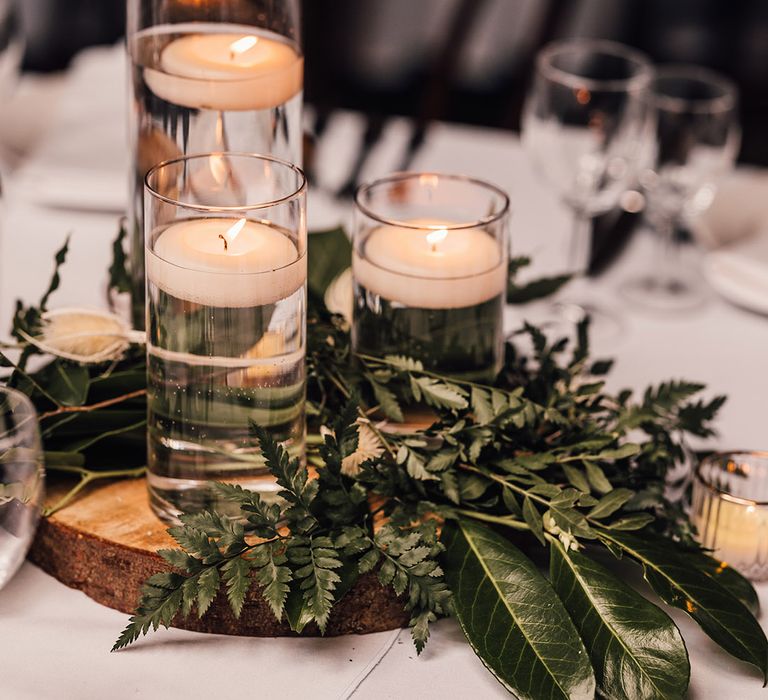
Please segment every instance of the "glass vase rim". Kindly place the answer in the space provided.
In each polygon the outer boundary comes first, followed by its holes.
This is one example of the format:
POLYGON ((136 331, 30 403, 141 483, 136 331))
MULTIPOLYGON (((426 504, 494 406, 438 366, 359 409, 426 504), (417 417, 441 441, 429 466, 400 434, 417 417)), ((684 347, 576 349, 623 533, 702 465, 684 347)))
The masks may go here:
POLYGON ((30 398, 20 390, 6 385, 0 385, 0 396, 7 396, 18 402, 17 406, 13 406, 10 410, 15 411, 18 406, 22 407, 22 410, 32 415, 36 415, 36 410, 30 398))
POLYGON ((633 89, 639 91, 645 89, 650 83, 655 72, 651 60, 643 51, 619 42, 605 39, 572 38, 552 41, 543 47, 536 59, 537 70, 546 78, 560 83, 574 89, 586 89, 613 92, 629 91, 633 89), (625 78, 602 79, 585 76, 556 67, 552 62, 553 56, 566 50, 571 51, 592 51, 597 54, 623 59, 635 65, 637 70, 635 74, 625 78))
MULTIPOLYGON (((181 22, 167 22, 144 27, 126 35, 125 39, 129 58, 133 58, 132 52, 134 48, 133 43, 141 36, 151 36, 174 33, 178 33, 188 28, 192 29, 201 25, 223 25, 229 27, 236 27, 243 30, 252 29, 277 37, 294 50, 298 61, 302 62, 306 59, 301 43, 297 39, 257 25, 242 24, 235 22, 198 21, 194 20, 181 22)), ((190 76, 166 71, 168 75, 187 80, 194 83, 202 84, 211 82, 210 78, 190 76)), ((259 77, 250 77, 235 76, 216 78, 216 82, 239 83, 257 80, 259 77)), ((139 61, 133 63, 143 69, 154 68, 139 61)), ((198 32, 189 33, 184 36, 199 35, 204 35, 208 32, 198 32)), ((225 34, 230 32, 219 32, 225 34)), ((274 73, 282 72, 279 70, 274 73)), ((231 32, 235 34, 240 32, 231 32)))
POLYGON ((203 213, 241 213, 269 209, 301 198, 307 194, 307 180, 306 175, 301 167, 289 161, 276 156, 252 152, 226 151, 213 151, 209 152, 188 154, 159 162, 149 169, 144 178, 144 189, 153 197, 168 204, 190 210, 203 213), (213 156, 219 156, 227 158, 240 158, 252 160, 266 161, 288 169, 298 176, 298 186, 290 193, 274 199, 250 204, 238 205, 210 205, 187 202, 158 192, 150 182, 152 176, 164 168, 203 158, 209 159, 213 156))
MULTIPOLYGON (((13 402, 10 407, 10 411, 14 416, 18 416, 22 419, 9 426, 0 425, 0 440, 8 438, 9 443, 13 443, 14 439, 18 439, 22 426, 28 422, 33 420, 32 427, 34 431, 38 430, 38 415, 34 405, 29 397, 18 389, 4 385, 0 385, 0 397, 7 397, 13 402)), ((0 452, 2 452, 2 445, 0 442, 0 452)))
POLYGON ((354 202, 359 211, 369 218, 381 224, 415 231, 452 230, 463 230, 476 228, 499 222, 510 213, 510 197, 502 188, 486 180, 467 175, 434 171, 401 171, 392 173, 362 184, 357 189, 354 196, 354 202), (433 177, 468 184, 492 192, 501 198, 501 206, 499 210, 492 214, 466 222, 452 222, 437 224, 419 224, 411 220, 403 220, 378 214, 367 205, 362 202, 362 197, 375 188, 384 185, 412 180, 417 180, 423 177, 433 177))
POLYGON ((649 101, 656 107, 670 112, 681 113, 687 112, 701 114, 726 112, 735 109, 738 102, 738 88, 735 82, 725 74, 701 65, 685 63, 669 63, 656 66, 647 93, 649 101), (660 93, 655 89, 658 79, 675 78, 681 80, 685 80, 718 89, 721 93, 712 97, 692 98, 679 97, 660 93))
POLYGON ((695 482, 723 500, 732 503, 749 507, 768 508, 768 500, 758 500, 737 496, 727 491, 712 484, 702 473, 702 469, 709 465, 713 465, 723 459, 730 459, 738 455, 750 456, 768 460, 768 451, 756 450, 740 450, 736 449, 716 452, 706 456, 700 460, 694 472, 694 478, 695 482))

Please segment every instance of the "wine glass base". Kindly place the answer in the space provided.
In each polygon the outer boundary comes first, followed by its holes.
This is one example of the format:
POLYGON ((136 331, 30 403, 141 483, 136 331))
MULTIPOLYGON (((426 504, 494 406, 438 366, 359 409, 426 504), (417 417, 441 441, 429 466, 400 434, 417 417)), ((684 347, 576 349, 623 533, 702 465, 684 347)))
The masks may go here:
POLYGON ((533 304, 523 310, 521 315, 525 320, 538 327, 548 335, 550 339, 562 337, 574 337, 577 325, 588 316, 590 321, 589 328, 589 337, 609 341, 619 338, 625 329, 624 323, 619 315, 612 310, 586 299, 566 297, 555 301, 533 304))
POLYGON ((707 300, 707 296, 703 286, 692 280, 678 279, 662 279, 651 276, 647 276, 631 280, 620 286, 620 291, 623 297, 637 307, 656 312, 673 314, 691 311, 704 306, 707 300))

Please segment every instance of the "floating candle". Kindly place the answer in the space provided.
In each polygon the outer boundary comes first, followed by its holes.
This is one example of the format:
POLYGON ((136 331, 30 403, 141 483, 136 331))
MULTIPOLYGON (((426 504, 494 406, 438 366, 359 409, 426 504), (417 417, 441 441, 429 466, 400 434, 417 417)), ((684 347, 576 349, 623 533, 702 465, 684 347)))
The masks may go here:
POLYGON ((154 94, 171 103, 191 108, 225 111, 262 110, 280 106, 299 93, 303 87, 303 57, 289 43, 260 34, 241 34, 242 28, 232 27, 232 32, 226 32, 227 25, 221 25, 223 32, 207 34, 191 34, 171 41, 160 53, 159 69, 146 68, 144 72, 145 81, 154 94))
POLYGON ((505 289, 507 272, 504 258, 497 242, 488 232, 477 228, 451 228, 450 222, 426 219, 416 219, 408 222, 409 226, 384 225, 370 232, 353 255, 353 269, 356 282, 367 290, 389 300, 409 307, 438 309, 461 308, 483 303, 503 293, 505 289))
POLYGON ((277 228, 245 219, 208 218, 181 221, 171 225, 159 233, 147 253, 147 273, 152 282, 169 294, 178 298, 209 306, 238 308, 270 304, 289 296, 304 284, 306 277, 306 255, 300 255, 295 243, 284 233, 277 228))

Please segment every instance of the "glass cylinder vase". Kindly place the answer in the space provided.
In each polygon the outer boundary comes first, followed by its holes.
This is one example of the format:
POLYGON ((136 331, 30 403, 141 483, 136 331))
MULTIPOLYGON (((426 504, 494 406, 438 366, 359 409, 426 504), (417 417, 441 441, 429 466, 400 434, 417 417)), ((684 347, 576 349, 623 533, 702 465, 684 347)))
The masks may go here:
MULTIPOLYGON (((133 321, 137 327, 143 326, 144 302, 143 180, 149 169, 160 162, 190 154, 231 151, 269 154, 302 165, 302 123, 303 59, 300 47, 300 0, 175 0, 167 2, 152 0, 127 0, 127 42, 129 62, 129 135, 132 157, 129 218, 133 321)), ((209 179, 226 178, 227 174, 219 170, 208 174, 209 179)))
POLYGON ((292 455, 304 460, 305 419, 306 263, 306 183, 300 168, 269 156, 227 153, 186 157, 157 165, 147 174, 145 197, 148 383, 148 484, 152 508, 162 518, 172 522, 180 513, 212 508, 227 513, 210 481, 233 482, 267 496, 278 489, 266 469, 252 426, 261 426, 292 455), (228 172, 228 186, 221 187, 209 181, 209 173, 220 169, 228 172))
POLYGON ((463 176, 429 173, 398 173, 361 187, 357 192, 353 247, 354 304, 352 339, 356 353, 375 355, 405 355, 422 361, 427 369, 467 379, 491 380, 500 369, 503 361, 503 310, 506 292, 508 259, 507 226, 509 199, 505 193, 491 184, 463 176))

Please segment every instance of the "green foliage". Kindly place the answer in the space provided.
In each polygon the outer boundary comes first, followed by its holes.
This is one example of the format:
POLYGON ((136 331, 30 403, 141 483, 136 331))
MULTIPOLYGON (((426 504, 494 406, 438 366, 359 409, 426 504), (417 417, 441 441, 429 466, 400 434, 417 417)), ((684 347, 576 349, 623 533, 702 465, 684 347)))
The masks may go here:
POLYGON ((334 604, 348 591, 359 574, 368 573, 381 562, 378 579, 404 597, 404 605, 413 612, 412 627, 417 648, 421 650, 428 636, 428 622, 448 612, 450 595, 436 558, 443 549, 437 540, 436 527, 386 525, 372 538, 367 527, 360 526, 370 519, 365 490, 342 473, 341 462, 358 448, 357 406, 349 401, 339 415, 333 434, 326 437, 322 452, 327 462, 319 479, 310 479, 307 468, 294 459, 259 426, 252 427, 270 470, 279 485, 283 505, 265 503, 257 494, 229 484, 215 485, 221 496, 239 506, 242 518, 236 521, 209 511, 181 516, 182 525, 167 530, 181 549, 160 551, 160 555, 181 574, 174 573, 160 586, 153 577, 143 589, 137 612, 113 648, 120 649, 161 624, 167 626, 176 614, 189 615, 195 608, 203 616, 223 585, 232 611, 239 618, 250 590, 254 585, 278 620, 286 619, 292 628, 299 632, 312 622, 324 633, 334 604))
POLYGON ((676 626, 663 611, 646 600, 611 572, 591 558, 579 552, 567 552, 559 542, 553 542, 550 548, 550 576, 553 585, 583 639, 589 642, 588 649, 601 695, 610 698, 644 698, 650 700, 672 700, 683 697, 689 681, 690 668, 684 643, 676 626))
POLYGON ((749 611, 736 597, 699 569, 691 566, 687 558, 681 555, 668 543, 612 531, 601 533, 601 537, 618 547, 642 565, 646 580, 665 603, 683 610, 696 620, 706 634, 732 655, 757 667, 768 682, 768 642, 760 625, 749 611))
MULTIPOLYGON (((504 684, 522 697, 579 697, 598 692, 611 697, 681 697, 687 687, 688 661, 678 633, 665 614, 623 583, 620 574, 599 562, 606 551, 641 565, 648 581, 667 604, 687 611, 724 650, 766 671, 766 639, 756 620, 757 597, 748 580, 698 549, 683 502, 669 500, 667 486, 673 466, 689 458, 688 436, 708 437, 724 397, 702 398, 702 385, 683 381, 665 382, 635 398, 631 392, 608 393, 602 381, 612 361, 589 359, 588 323, 580 324, 574 342, 548 338, 541 330, 526 324, 508 344, 504 368, 491 386, 435 375, 414 358, 353 356, 346 321, 328 312, 320 301, 326 285, 348 264, 348 242, 333 253, 340 232, 310 239, 311 255, 327 257, 314 268, 307 331, 307 405, 311 435, 330 428, 308 454, 317 477, 255 425, 253 433, 280 488, 280 502, 269 502, 236 486, 221 484, 216 489, 241 510, 235 522, 210 513, 188 514, 171 533, 181 548, 159 552, 172 570, 151 577, 143 588, 137 610, 115 645, 115 650, 181 615, 203 614, 219 594, 238 616, 253 596, 262 596, 276 617, 298 632, 313 624, 323 632, 332 621, 333 607, 361 575, 374 575, 403 599, 418 652, 428 640, 430 622, 454 611, 475 651, 504 684), (343 465, 360 448, 359 421, 366 421, 381 442, 377 454, 351 471, 343 465), (379 418, 402 422, 414 406, 433 413, 431 426, 411 432, 389 430, 379 418), (531 562, 549 549, 550 581, 531 562), (524 335, 533 352, 520 352, 517 337, 524 335), (444 524, 441 544, 437 524, 444 524)), ((35 349, 28 347, 17 361, 0 354, 0 366, 13 369, 9 382, 31 396, 40 414, 47 465, 81 475, 77 490, 97 476, 134 474, 144 459, 145 364, 142 352, 133 350, 113 365, 83 367, 58 360, 33 373, 26 366, 35 349)), ((62 248, 47 292, 37 308, 19 306, 14 321, 17 332, 34 333, 59 277, 67 247, 62 248)), ((111 278, 119 281, 124 260, 117 255, 111 278)))
POLYGON ((519 271, 531 264, 531 259, 527 257, 518 257, 510 260, 509 265, 507 296, 507 304, 523 304, 550 296, 554 294, 572 279, 572 275, 561 275, 536 279, 524 285, 519 285, 516 280, 519 271))
POLYGON ((524 554, 505 539, 483 525, 464 521, 446 527, 443 537, 446 547, 445 559, 448 581, 455 595, 454 605, 458 619, 470 643, 488 668, 508 690, 520 698, 593 698, 595 690, 595 677, 586 649, 563 604, 548 582, 524 554))
POLYGON ((449 612, 451 604, 450 592, 443 579, 443 570, 435 559, 444 549, 437 537, 436 529, 427 525, 416 529, 399 527, 390 523, 381 528, 375 537, 375 546, 363 568, 371 568, 379 558, 381 563, 378 575, 381 585, 390 586, 398 596, 404 596, 407 608, 413 612, 410 622, 413 640, 418 653, 422 651, 429 637, 428 623, 449 612))
POLYGON ((128 261, 124 246, 127 233, 126 221, 121 221, 120 229, 117 236, 112 245, 112 249, 113 259, 108 272, 109 276, 108 288, 118 293, 130 293, 132 284, 130 275, 128 271, 128 261))

